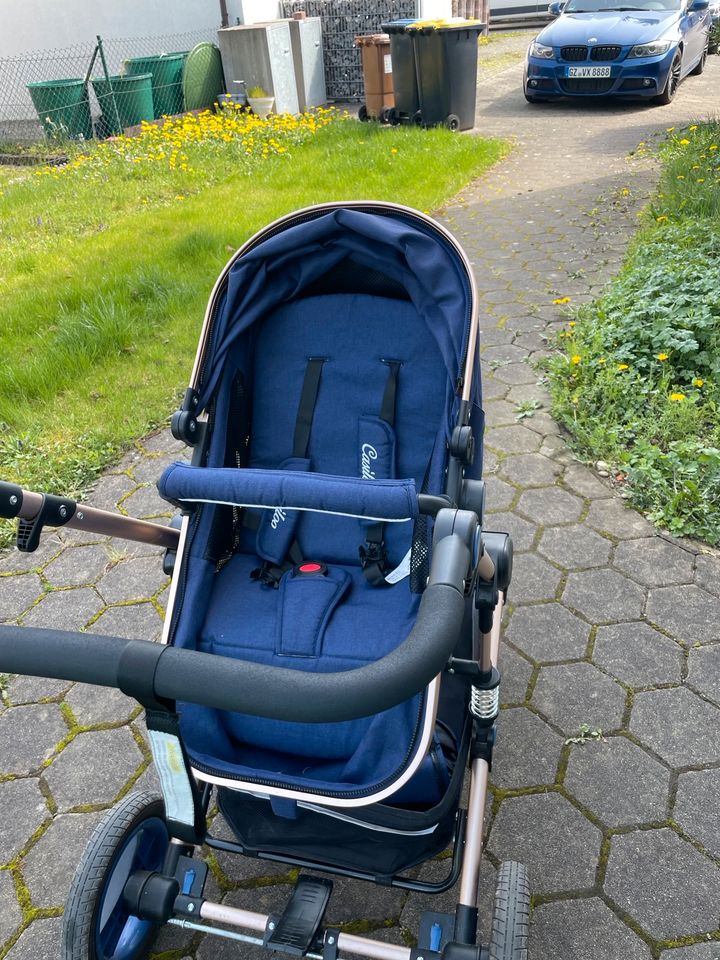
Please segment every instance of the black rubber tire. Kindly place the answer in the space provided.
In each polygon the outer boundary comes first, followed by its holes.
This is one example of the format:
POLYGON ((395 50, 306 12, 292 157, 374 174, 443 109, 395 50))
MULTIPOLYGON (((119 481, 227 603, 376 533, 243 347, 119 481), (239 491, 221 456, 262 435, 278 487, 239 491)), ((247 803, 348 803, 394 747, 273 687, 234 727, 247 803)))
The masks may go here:
POLYGON ((366 104, 362 104, 358 111, 358 119, 362 122, 367 122, 369 118, 366 104))
POLYGON ((660 95, 653 99, 653 103, 660 105, 669 105, 674 99, 680 84, 680 76, 682 65, 682 53, 679 49, 674 56, 666 84, 665 88, 660 95))
POLYGON ((401 124, 401 118, 396 108, 393 107, 388 109, 387 121, 390 125, 395 126, 401 124))
POLYGON ((418 109, 413 115, 411 119, 412 124, 419 127, 423 126, 422 112, 418 109))
POLYGON ((527 871, 525 865, 512 861, 506 861, 501 864, 499 871, 494 904, 491 939, 489 947, 489 960, 527 960, 530 910, 530 890, 527 871))
POLYGON ((449 114, 445 119, 443 125, 449 130, 454 132, 460 129, 460 121, 459 117, 453 114, 449 114))
POLYGON ((708 54, 708 48, 707 45, 700 60, 696 65, 690 72, 690 76, 697 76, 701 75, 704 71, 708 54))
MULTIPOLYGON (((63 921, 61 960, 97 960, 94 933, 100 898, 114 860, 125 840, 143 821, 152 818, 165 819, 164 803, 157 795, 138 791, 127 795, 106 814, 96 827, 85 849, 73 879, 66 903, 63 921)), ((139 960, 145 957, 160 927, 153 925, 133 956, 139 960)))

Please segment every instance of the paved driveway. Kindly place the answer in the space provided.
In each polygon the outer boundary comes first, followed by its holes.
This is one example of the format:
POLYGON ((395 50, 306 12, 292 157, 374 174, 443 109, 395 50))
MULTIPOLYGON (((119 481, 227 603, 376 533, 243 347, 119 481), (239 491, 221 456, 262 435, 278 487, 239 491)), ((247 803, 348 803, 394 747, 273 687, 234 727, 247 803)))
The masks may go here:
MULTIPOLYGON (((530 867, 535 895, 531 948, 532 960, 718 960, 720 901, 720 560, 690 545, 657 535, 601 481, 574 460, 544 406, 524 422, 515 421, 518 402, 548 399, 532 363, 563 319, 552 299, 589 300, 619 267, 639 211, 655 184, 655 165, 637 146, 659 130, 704 117, 717 105, 720 58, 711 58, 705 76, 684 82, 675 103, 662 109, 630 104, 557 104, 530 108, 521 97, 519 65, 506 66, 522 40, 507 39, 484 50, 478 108, 479 132, 517 137, 515 153, 440 213, 473 259, 483 300, 482 318, 487 420, 486 453, 491 528, 511 530, 518 551, 502 660, 504 701, 487 824, 487 852, 480 881, 485 930, 496 865, 501 859, 524 859, 530 867), (575 743, 583 726, 598 734, 575 743)), ((59 682, 21 678, 11 679, 0 715, 0 954, 14 960, 49 960, 59 955, 60 908, 85 841, 103 811, 130 788, 155 784, 137 708, 121 694, 59 682)), ((92 542, 68 532, 47 538, 37 554, 0 559, 0 620, 148 638, 160 630, 167 585, 155 552, 118 542, 92 542)), ((421 909, 452 909, 453 893, 434 900, 340 880, 331 904, 330 923, 358 922, 381 938, 399 942, 416 930, 421 909)), ((164 511, 152 483, 179 448, 165 434, 146 439, 99 483, 91 502, 136 516, 156 516, 164 511)), ((258 911, 276 908, 290 892, 288 871, 218 856, 212 863, 211 896, 258 911)), ((165 930, 157 946, 168 957, 222 958, 242 955, 225 943, 165 930)), ((422 875, 436 878, 444 866, 432 862, 422 875)))

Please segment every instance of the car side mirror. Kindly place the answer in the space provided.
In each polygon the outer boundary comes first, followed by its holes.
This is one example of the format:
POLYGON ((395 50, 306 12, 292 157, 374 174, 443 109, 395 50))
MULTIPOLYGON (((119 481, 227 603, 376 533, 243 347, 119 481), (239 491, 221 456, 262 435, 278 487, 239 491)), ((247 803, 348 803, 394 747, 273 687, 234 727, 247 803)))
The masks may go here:
POLYGON ((709 5, 709 0, 692 0, 688 7, 688 12, 698 12, 703 11, 708 9, 709 5))
POLYGON ((548 11, 549 15, 553 18, 559 16, 562 11, 564 4, 561 0, 554 0, 549 4, 548 11))

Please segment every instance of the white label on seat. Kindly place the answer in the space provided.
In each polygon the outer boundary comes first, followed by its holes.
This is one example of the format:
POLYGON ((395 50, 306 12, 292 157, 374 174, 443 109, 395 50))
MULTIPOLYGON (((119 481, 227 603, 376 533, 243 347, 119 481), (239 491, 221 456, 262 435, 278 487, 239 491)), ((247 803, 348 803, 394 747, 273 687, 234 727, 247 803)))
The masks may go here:
POLYGON ((179 740, 176 736, 155 730, 148 730, 151 749, 156 769, 161 785, 165 806, 166 816, 171 820, 193 826, 195 818, 192 791, 179 740))
POLYGON ((390 584, 394 584, 409 576, 410 572, 410 568, 411 550, 408 550, 406 554, 398 566, 385 577, 386 582, 390 584))

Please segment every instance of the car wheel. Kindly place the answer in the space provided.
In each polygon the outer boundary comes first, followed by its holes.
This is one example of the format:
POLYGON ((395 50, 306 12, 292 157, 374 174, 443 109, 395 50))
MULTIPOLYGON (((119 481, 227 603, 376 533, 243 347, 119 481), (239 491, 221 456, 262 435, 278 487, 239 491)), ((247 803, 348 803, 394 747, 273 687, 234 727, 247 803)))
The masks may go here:
POLYGON ((664 90, 659 96, 655 98, 655 102, 660 105, 666 105, 672 102, 676 94, 680 82, 682 67, 682 51, 678 49, 673 59, 664 90))
POLYGON ((690 71, 690 75, 697 76, 701 75, 705 68, 708 52, 707 46, 703 52, 703 53, 701 58, 694 68, 690 71))
POLYGON ((169 842, 169 837, 164 817, 164 805, 161 799, 145 792, 136 792, 128 795, 109 811, 97 826, 82 856, 69 892, 64 916, 62 957, 66 960, 139 960, 144 957, 158 929, 158 925, 130 914, 123 900, 123 892, 127 879, 136 870, 155 871, 161 869, 169 842))

